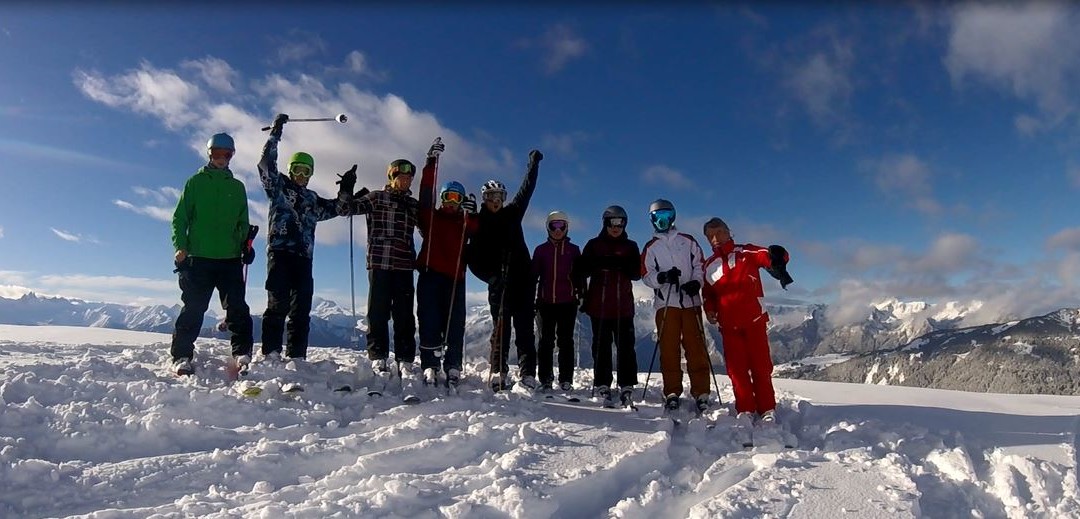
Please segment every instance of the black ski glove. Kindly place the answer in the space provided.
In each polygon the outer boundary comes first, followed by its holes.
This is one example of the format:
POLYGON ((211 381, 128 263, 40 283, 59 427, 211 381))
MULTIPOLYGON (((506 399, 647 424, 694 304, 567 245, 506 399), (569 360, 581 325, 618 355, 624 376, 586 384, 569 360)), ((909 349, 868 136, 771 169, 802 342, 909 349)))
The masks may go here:
POLYGON ((445 150, 445 145, 441 142, 441 137, 437 137, 433 142, 427 154, 428 158, 438 159, 440 154, 445 150))
POLYGON ((356 173, 357 166, 355 163, 349 170, 342 174, 339 174, 339 180, 335 183, 339 185, 339 193, 349 194, 353 192, 357 178, 356 173))
POLYGON ((277 114, 271 126, 270 135, 280 138, 282 134, 284 124, 288 122, 289 116, 285 114, 277 114))
POLYGON ((537 164, 544 159, 544 155, 538 150, 533 149, 529 153, 529 162, 532 164, 537 164))
POLYGON ((781 269, 785 267, 789 260, 789 256, 788 253, 784 247, 779 245, 770 245, 768 249, 773 269, 781 269))
POLYGON ((369 189, 365 187, 361 187, 354 195, 354 199, 361 198, 365 196, 370 193, 369 189))
POLYGON ((660 284, 666 284, 679 285, 679 276, 681 275, 681 271, 676 267, 672 267, 670 270, 658 273, 657 280, 660 284))
POLYGON ((699 294, 701 287, 701 283, 696 280, 692 280, 680 286, 682 291, 691 297, 695 297, 699 294))
POLYGON ((248 234, 244 242, 243 247, 242 260, 245 265, 249 265, 253 263, 255 258, 255 251, 253 247, 253 241, 257 234, 259 229, 259 227, 255 225, 249 225, 248 234))
POLYGON ((476 200, 475 195, 470 193, 466 199, 462 201, 461 206, 462 210, 466 213, 471 216, 477 214, 477 204, 476 200))

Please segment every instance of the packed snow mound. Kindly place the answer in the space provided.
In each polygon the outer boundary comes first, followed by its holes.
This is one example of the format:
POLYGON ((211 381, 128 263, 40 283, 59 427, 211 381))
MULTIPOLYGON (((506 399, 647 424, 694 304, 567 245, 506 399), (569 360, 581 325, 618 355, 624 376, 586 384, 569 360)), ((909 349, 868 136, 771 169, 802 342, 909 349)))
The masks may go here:
MULTIPOLYGON (((0 517, 411 517, 555 517, 829 517, 841 512, 854 517, 1077 517, 1080 513, 1076 476, 1076 417, 1080 412, 1080 397, 979 394, 912 388, 778 380, 780 430, 794 438, 795 449, 765 440, 746 450, 736 438, 726 405, 705 413, 712 428, 698 420, 676 426, 659 410, 659 375, 651 376, 649 391, 638 412, 606 409, 584 389, 579 403, 513 390, 496 394, 485 388, 487 362, 471 357, 457 397, 431 387, 420 404, 406 406, 392 383, 382 397, 369 397, 364 389, 376 383, 357 351, 333 348, 314 348, 309 363, 275 364, 256 360, 249 379, 230 383, 226 372, 227 342, 213 339, 197 342, 197 375, 179 379, 168 372, 168 335, 83 328, 0 326, 0 499, 0 517), (283 393, 280 387, 293 382, 303 384, 303 393, 283 393), (243 396, 238 389, 255 386, 263 390, 257 397, 243 396), (334 391, 348 383, 355 391, 334 391)), ((577 388, 591 387, 592 373, 578 369, 573 380, 577 388)), ((732 399, 726 378, 720 378, 723 402, 732 399)))

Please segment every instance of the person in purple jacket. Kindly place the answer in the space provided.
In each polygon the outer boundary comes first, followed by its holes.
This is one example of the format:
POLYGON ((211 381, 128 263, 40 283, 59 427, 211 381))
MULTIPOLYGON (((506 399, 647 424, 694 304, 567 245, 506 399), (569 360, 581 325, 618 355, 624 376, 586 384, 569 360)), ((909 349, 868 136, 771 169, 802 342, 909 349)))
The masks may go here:
POLYGON ((598 236, 589 240, 575 266, 575 275, 579 280, 579 286, 584 286, 584 279, 589 279, 582 309, 590 317, 593 331, 594 389, 603 398, 605 407, 614 407, 614 396, 611 390, 612 376, 612 342, 616 346, 619 395, 623 406, 631 405, 633 388, 637 383, 637 362, 635 348, 636 338, 634 324, 635 311, 632 282, 641 278, 640 248, 626 234, 627 213, 621 206, 609 206, 603 213, 603 227, 598 236))
POLYGON ((547 217, 548 240, 535 248, 532 259, 532 272, 538 283, 536 307, 538 314, 539 339, 538 356, 538 373, 542 391, 552 391, 554 382, 553 364, 554 348, 558 347, 559 384, 562 391, 571 391, 575 364, 574 330, 580 290, 574 283, 572 269, 580 254, 578 246, 572 243, 568 235, 569 222, 566 214, 560 211, 553 211, 547 217))

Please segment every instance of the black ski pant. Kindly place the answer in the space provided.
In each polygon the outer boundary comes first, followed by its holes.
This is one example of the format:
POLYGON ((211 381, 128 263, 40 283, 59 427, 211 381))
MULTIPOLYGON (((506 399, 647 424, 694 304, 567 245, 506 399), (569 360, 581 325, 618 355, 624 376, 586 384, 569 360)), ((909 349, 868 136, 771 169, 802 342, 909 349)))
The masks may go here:
POLYGON ((572 383, 575 364, 575 349, 574 330, 576 323, 577 305, 574 301, 566 303, 537 303, 539 337, 538 342, 538 379, 543 384, 550 384, 554 381, 553 364, 554 351, 557 345, 558 351, 559 383, 568 382, 572 383))
POLYGON ((366 335, 368 358, 372 360, 387 359, 389 355, 389 322, 392 317, 394 329, 394 350, 396 362, 414 363, 416 354, 414 302, 414 279, 412 270, 391 270, 371 269, 369 273, 368 316, 369 329, 366 335))
POLYGON ((312 259, 297 254, 284 251, 270 251, 268 255, 266 289, 268 293, 267 307, 263 315, 262 328, 262 354, 282 351, 282 335, 286 328, 286 316, 288 318, 285 356, 293 358, 306 358, 310 325, 310 315, 313 293, 312 259))
POLYGON ((420 272, 417 283, 417 310, 419 325, 421 368, 440 368, 440 354, 445 354, 442 367, 446 373, 451 369, 462 370, 462 364, 465 318, 465 279, 455 280, 444 274, 429 270, 420 272), (446 344, 446 352, 442 351, 442 344, 446 344))
POLYGON ((529 276, 523 274, 519 276, 510 275, 510 283, 489 284, 488 291, 490 312, 494 321, 491 343, 493 348, 497 348, 501 354, 497 362, 501 362, 499 369, 503 376, 509 372, 508 362, 512 328, 516 335, 515 340, 520 377, 530 376, 536 377, 536 353, 534 327, 535 313, 535 283, 529 283, 529 276), (500 297, 505 297, 505 307, 500 304, 500 297))
POLYGON ((252 334, 253 326, 249 308, 245 300, 246 284, 244 279, 243 266, 240 258, 224 259, 213 259, 189 257, 180 265, 179 284, 183 306, 175 322, 170 351, 173 359, 194 358, 194 342, 198 336, 214 289, 218 290, 221 305, 226 313, 225 322, 231 334, 231 355, 251 355, 253 340, 252 334))
POLYGON ((614 342, 616 349, 618 376, 618 386, 623 387, 636 385, 638 372, 635 345, 636 341, 633 316, 620 317, 622 318, 608 319, 591 318, 593 337, 592 344, 594 367, 594 386, 610 387, 612 380, 612 343, 614 342))

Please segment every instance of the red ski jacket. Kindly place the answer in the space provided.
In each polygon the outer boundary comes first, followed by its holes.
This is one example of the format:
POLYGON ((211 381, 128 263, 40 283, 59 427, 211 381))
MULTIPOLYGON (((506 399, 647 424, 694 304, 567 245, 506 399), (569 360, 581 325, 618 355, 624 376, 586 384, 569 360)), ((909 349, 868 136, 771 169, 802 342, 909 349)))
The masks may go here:
POLYGON ((721 329, 738 329, 760 320, 768 321, 768 314, 764 310, 760 299, 764 296, 760 278, 760 269, 771 266, 771 259, 768 249, 750 244, 737 245, 731 240, 713 249, 714 253, 704 263, 704 271, 705 285, 702 291, 704 298, 704 310, 707 315, 716 315, 721 329))
POLYGON ((429 158, 423 169, 420 188, 419 214, 417 223, 423 240, 417 260, 417 270, 422 272, 428 270, 434 271, 456 279, 464 279, 466 263, 463 257, 465 245, 476 232, 479 221, 476 215, 467 215, 461 210, 446 211, 435 207, 435 160, 429 158))

